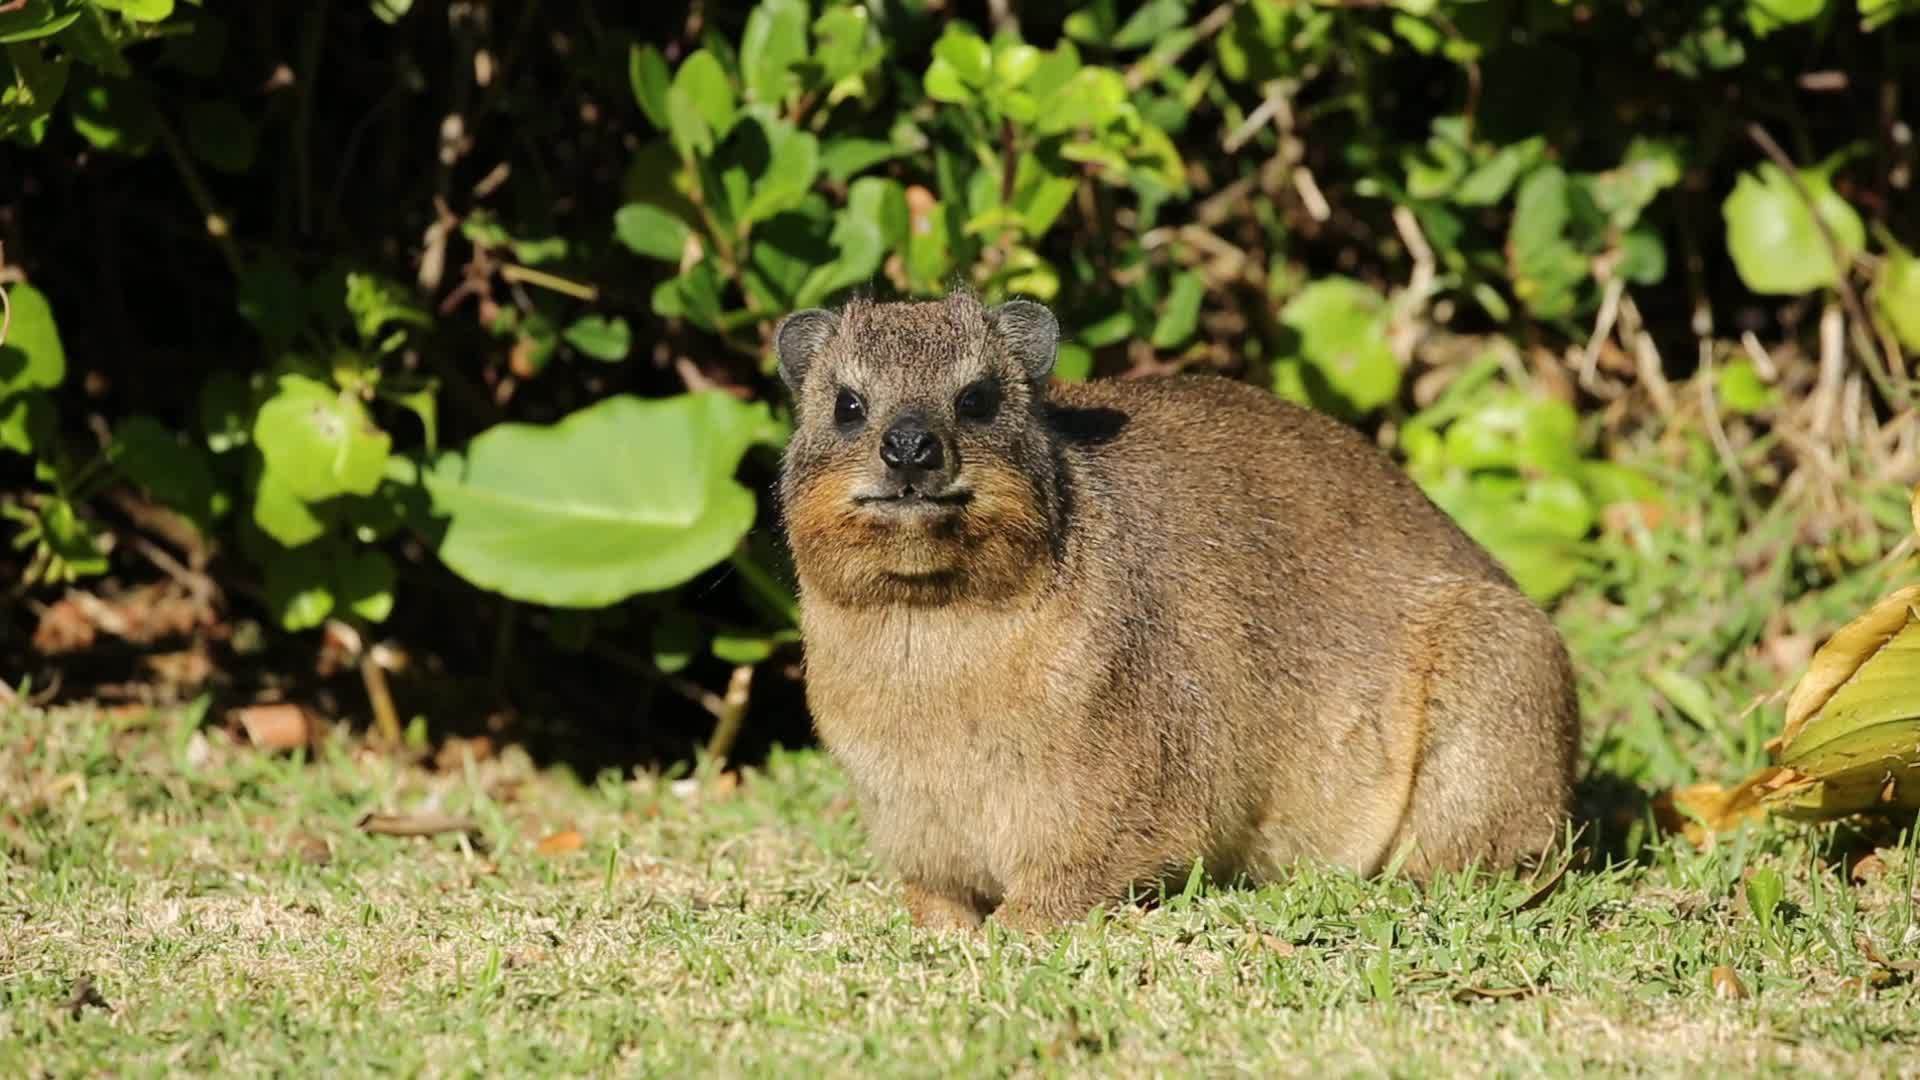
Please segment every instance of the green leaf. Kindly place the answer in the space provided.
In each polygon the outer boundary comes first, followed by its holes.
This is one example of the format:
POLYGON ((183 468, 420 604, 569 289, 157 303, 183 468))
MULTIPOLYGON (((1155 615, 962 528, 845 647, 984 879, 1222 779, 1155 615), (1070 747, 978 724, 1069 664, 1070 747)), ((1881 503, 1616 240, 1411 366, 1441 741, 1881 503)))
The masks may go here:
POLYGON ((0 14, 0 45, 28 42, 52 36, 68 27, 80 18, 85 10, 75 5, 56 4, 47 0, 27 0, 24 6, 0 14))
POLYGON ((171 16, 174 10, 174 0, 89 0, 93 5, 108 10, 117 11, 131 20, 146 22, 159 22, 171 16))
POLYGON ((1745 889, 1749 909, 1763 932, 1771 936, 1777 923, 1777 914, 1785 892, 1784 880, 1778 870, 1771 867, 1762 867, 1754 870, 1748 878, 1745 889))
MULTIPOLYGON (((1756 172, 1741 175, 1722 207, 1729 253, 1744 284, 1757 294, 1798 295, 1839 284, 1845 267, 1837 266, 1812 210, 1801 197, 1789 175, 1770 163, 1762 163, 1756 172)), ((1859 214, 1836 193, 1824 171, 1802 169, 1798 174, 1820 216, 1830 228, 1843 257, 1849 260, 1865 245, 1865 229, 1859 214)))
POLYGON ((66 372, 64 349, 50 304, 42 292, 30 284, 19 283, 4 287, 11 314, 11 321, 4 344, 0 344, 0 400, 31 390, 50 390, 60 385, 66 372))
POLYGON ((414 292, 410 287, 378 274, 363 272, 350 272, 345 275, 344 304, 362 341, 370 344, 380 337, 383 330, 389 325, 396 324, 425 328, 432 326, 432 317, 417 300, 414 292))
POLYGON ((378 550, 350 551, 343 550, 336 555, 332 566, 333 586, 336 602, 360 618, 372 623, 384 622, 393 610, 396 569, 388 556, 378 550))
POLYGON ((631 339, 629 327, 624 319, 617 317, 611 319, 597 315, 588 315, 577 320, 563 331, 563 338, 578 351, 595 359, 610 363, 624 360, 630 351, 631 339))
POLYGON ((317 511, 297 496, 281 477, 270 469, 263 469, 255 480, 251 519, 265 534, 283 546, 294 547, 316 539, 326 531, 326 524, 317 511))
POLYGON ((1300 335, 1299 355, 1310 371, 1345 407, 1363 414, 1388 403, 1398 394, 1401 372, 1387 337, 1388 310, 1385 300, 1365 284, 1343 277, 1330 277, 1311 282, 1282 309, 1280 321, 1300 335))
POLYGON ((1172 349, 1186 342, 1195 332, 1205 291, 1205 281, 1197 271, 1184 271, 1176 277, 1161 310, 1150 337, 1151 345, 1157 349, 1172 349))
POLYGON ((184 111, 187 141, 197 156, 218 171, 235 174, 246 172, 251 168, 257 151, 258 129, 253 120, 235 104, 225 99, 187 105, 184 111))
POLYGON ((665 132, 670 130, 668 99, 671 77, 664 58, 657 47, 650 43, 634 46, 629 53, 629 81, 636 102, 651 125, 658 131, 665 132))
POLYGON ((413 9, 414 0, 371 0, 371 9, 378 20, 389 25, 395 24, 413 9))
POLYGON ((1733 412, 1746 415, 1762 412, 1777 404, 1779 392, 1763 381, 1751 361, 1741 358, 1728 364, 1716 373, 1715 387, 1721 404, 1733 412))
POLYGON ((750 200, 746 204, 739 220, 751 224, 797 205, 812 186, 819 173, 820 161, 819 145, 815 137, 783 121, 774 121, 764 125, 769 153, 764 172, 755 179, 750 200))
POLYGON ((29 392, 0 400, 0 447, 24 455, 30 455, 49 445, 56 431, 57 421, 53 408, 46 394, 41 392, 29 392))
POLYGON ((1516 389, 1496 393, 1449 425, 1443 438, 1449 464, 1464 469, 1506 469, 1571 475, 1578 461, 1578 417, 1570 405, 1556 398, 1529 395, 1516 389))
POLYGON ((675 74, 668 91, 667 108, 670 134, 683 159, 690 160, 710 154, 716 141, 731 131, 736 115, 736 104, 733 88, 720 62, 706 48, 689 55, 675 74))
POLYGON ((204 531, 210 527, 220 509, 214 476, 204 453, 187 443, 153 417, 143 414, 126 417, 116 426, 108 454, 114 466, 158 502, 183 514, 204 531))
POLYGON ((523 601, 558 607, 596 607, 681 584, 728 557, 753 523, 753 494, 732 478, 749 445, 775 437, 766 405, 751 405, 715 391, 648 400, 625 395, 608 398, 547 427, 514 422, 497 425, 474 439, 464 457, 447 454, 425 478, 437 512, 448 519, 438 554, 449 567, 472 583, 523 601))
POLYGON ((296 632, 321 625, 334 609, 336 601, 334 590, 334 545, 324 542, 305 544, 277 553, 267 560, 264 569, 263 594, 268 607, 284 630, 296 632))
POLYGON ((1909 350, 1920 355, 1920 260, 1902 248, 1891 244, 1881 264, 1875 287, 1876 306, 1898 339, 1909 350))
POLYGON ((987 87, 993 76, 992 57, 990 46, 972 30, 957 22, 949 22, 933 48, 934 61, 947 65, 962 84, 976 90, 987 87))
POLYGON ((1111 48, 1118 50, 1132 50, 1152 45, 1184 25, 1188 14, 1186 0, 1152 0, 1136 11, 1120 28, 1109 44, 1111 48))
POLYGON ((801 306, 816 305, 841 289, 866 283, 879 271, 889 249, 905 242, 908 225, 904 191, 896 181, 878 177, 862 177, 850 187, 847 207, 836 216, 830 240, 836 252, 833 263, 810 275, 795 300, 801 306))
POLYGON ((1566 233, 1573 217, 1571 185, 1566 174, 1557 166, 1547 165, 1531 173, 1518 191, 1507 246, 1514 293, 1538 317, 1551 319, 1570 315, 1576 307, 1576 287, 1590 276, 1588 261, 1569 241, 1566 233))
POLYGON ((873 23, 866 6, 847 4, 831 7, 823 12, 813 27, 816 43, 812 59, 820 68, 827 84, 837 87, 861 76, 876 67, 885 56, 885 47, 874 32, 873 23))
POLYGON ((615 234, 621 243, 637 255, 677 264, 683 256, 690 230, 680 218, 657 206, 646 203, 628 203, 615 213, 615 234))
POLYGON ((283 375, 278 380, 276 393, 260 406, 253 427, 253 437, 271 474, 276 475, 289 492, 304 501, 313 502, 345 494, 370 494, 381 481, 390 449, 390 437, 375 426, 360 400, 303 375, 283 375))
POLYGON ((803 0, 762 0, 749 15, 740 46, 740 66, 747 99, 770 105, 780 105, 791 86, 790 68, 807 57, 808 4, 803 0))

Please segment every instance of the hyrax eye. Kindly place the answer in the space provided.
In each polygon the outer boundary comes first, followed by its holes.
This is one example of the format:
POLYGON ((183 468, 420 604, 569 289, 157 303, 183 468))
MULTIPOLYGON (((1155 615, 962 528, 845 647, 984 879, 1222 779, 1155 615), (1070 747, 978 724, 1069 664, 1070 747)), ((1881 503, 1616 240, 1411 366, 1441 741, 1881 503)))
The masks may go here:
POLYGON ((955 399, 955 413, 963 419, 974 421, 987 421, 995 416, 1001 403, 998 385, 989 380, 983 380, 966 387, 955 399))
POLYGON ((849 431, 856 429, 863 424, 866 417, 866 409, 865 404, 858 394, 849 389, 841 388, 836 395, 834 410, 834 422, 839 428, 849 431))

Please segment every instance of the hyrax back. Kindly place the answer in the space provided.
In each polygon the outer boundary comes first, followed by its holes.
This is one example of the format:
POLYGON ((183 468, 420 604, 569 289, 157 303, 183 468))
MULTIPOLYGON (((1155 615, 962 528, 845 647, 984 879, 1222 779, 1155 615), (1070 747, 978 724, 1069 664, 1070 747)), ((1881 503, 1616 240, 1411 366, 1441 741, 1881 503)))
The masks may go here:
POLYGON ((822 741, 848 772, 877 849, 902 875, 916 923, 974 926, 987 914, 1018 928, 1052 925, 1187 871, 1198 857, 1216 874, 1264 877, 1303 857, 1374 873, 1406 845, 1406 869, 1418 876, 1469 865, 1504 868, 1551 845, 1564 822, 1579 730, 1572 674, 1556 630, 1500 569, 1376 449, 1339 423, 1228 379, 1190 377, 1047 386, 1058 330, 1044 306, 1021 300, 990 309, 963 292, 942 301, 801 312, 783 320, 776 341, 799 421, 783 467, 782 500, 798 573, 810 704, 822 741))

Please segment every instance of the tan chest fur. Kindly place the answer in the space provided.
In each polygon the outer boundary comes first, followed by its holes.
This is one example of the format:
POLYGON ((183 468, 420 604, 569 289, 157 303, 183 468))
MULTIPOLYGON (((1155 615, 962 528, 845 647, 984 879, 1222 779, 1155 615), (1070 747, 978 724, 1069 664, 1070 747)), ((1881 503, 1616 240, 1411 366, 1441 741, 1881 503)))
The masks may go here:
POLYGON ((1093 687, 1083 636, 1062 603, 1008 612, 963 607, 847 609, 816 602, 803 607, 809 704, 822 738, 845 767, 863 804, 863 816, 883 857, 901 871, 997 896, 1015 867, 1038 853, 1073 820, 1074 770, 1058 734, 1076 727, 1093 687))

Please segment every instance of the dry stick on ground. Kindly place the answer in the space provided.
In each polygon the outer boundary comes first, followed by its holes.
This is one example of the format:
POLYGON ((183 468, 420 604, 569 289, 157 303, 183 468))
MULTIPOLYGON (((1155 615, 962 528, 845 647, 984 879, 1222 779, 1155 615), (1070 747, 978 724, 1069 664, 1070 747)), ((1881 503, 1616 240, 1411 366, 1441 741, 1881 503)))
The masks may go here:
POLYGON ((1636 364, 1636 373, 1659 412, 1664 416, 1671 416, 1675 408, 1673 392, 1664 375, 1662 358, 1631 296, 1623 293, 1620 305, 1620 319, 1623 341, 1632 351, 1636 364))
POLYGON ((1884 399, 1890 405, 1898 405, 1906 401, 1906 394, 1894 386, 1869 333, 1873 325, 1850 279, 1850 261, 1791 159, 1760 123, 1752 122, 1747 125, 1747 134, 1785 175, 1812 218, 1834 263, 1837 279, 1837 288, 1856 329, 1852 336, 1854 348, 1884 399))
POLYGON ((11 316, 10 300, 4 287, 0 285, 0 346, 4 345, 10 328, 11 316))

